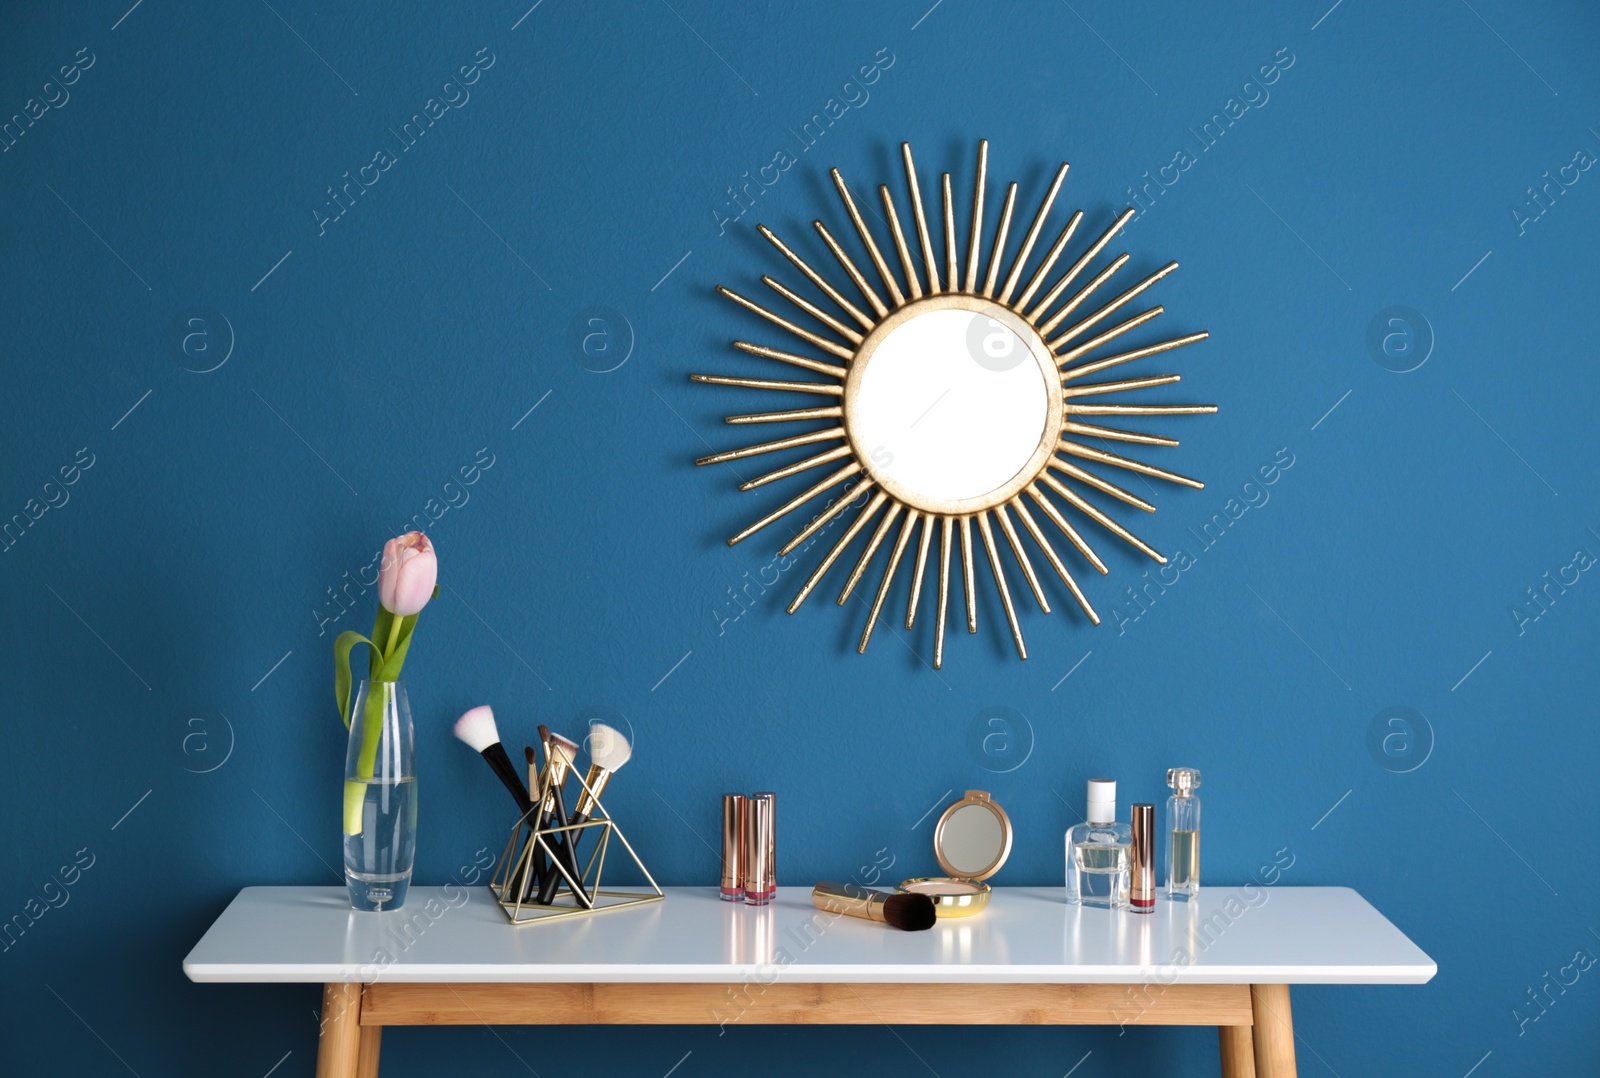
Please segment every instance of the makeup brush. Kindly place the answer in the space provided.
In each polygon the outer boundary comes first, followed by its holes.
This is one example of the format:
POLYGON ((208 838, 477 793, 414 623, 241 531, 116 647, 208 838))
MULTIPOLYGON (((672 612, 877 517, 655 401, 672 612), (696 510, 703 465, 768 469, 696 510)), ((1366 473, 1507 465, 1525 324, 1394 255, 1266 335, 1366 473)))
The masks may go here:
POLYGON ((907 931, 920 931, 933 927, 937 918, 933 902, 927 895, 911 893, 888 893, 850 884, 823 882, 814 886, 812 894, 813 906, 824 911, 885 923, 895 928, 907 931))
MULTIPOLYGON (((605 724, 596 723, 592 726, 589 740, 591 762, 585 781, 585 789, 578 801, 576 814, 568 821, 572 825, 584 824, 593 813, 599 796, 604 790, 611 776, 631 759, 631 745, 621 732, 605 724)), ((539 894, 539 902, 548 905, 552 901, 560 881, 556 873, 545 878, 539 894)), ((574 858, 583 833, 579 831, 568 832, 569 842, 574 858)))
POLYGON ((533 806, 527 790, 512 764, 500 740, 492 709, 485 704, 469 710, 458 719, 454 727, 455 736, 481 754, 517 802, 519 810, 525 816, 532 812, 533 806))
MULTIPOLYGON (((549 761, 552 775, 549 795, 541 811, 542 826, 547 828, 552 818, 564 829, 570 822, 566 809, 563 791, 563 785, 566 774, 574 762, 578 748, 577 743, 559 734, 552 733, 546 725, 540 725, 537 730, 549 761)), ((581 887, 581 875, 569 839, 571 832, 560 831, 554 841, 555 857, 575 883, 572 889, 577 900, 586 908, 592 908, 592 902, 581 887)), ((554 870, 546 879, 544 889, 553 891, 552 879, 557 889, 565 881, 559 870, 554 870)))
MULTIPOLYGON (((535 843, 532 852, 532 871, 525 883, 523 900, 532 900, 538 892, 542 891, 549 869, 547 860, 543 847, 535 843)), ((539 785, 539 770, 535 747, 525 745, 525 756, 528 768, 530 791, 536 791, 539 785)), ((531 821, 537 826, 540 820, 531 821)))

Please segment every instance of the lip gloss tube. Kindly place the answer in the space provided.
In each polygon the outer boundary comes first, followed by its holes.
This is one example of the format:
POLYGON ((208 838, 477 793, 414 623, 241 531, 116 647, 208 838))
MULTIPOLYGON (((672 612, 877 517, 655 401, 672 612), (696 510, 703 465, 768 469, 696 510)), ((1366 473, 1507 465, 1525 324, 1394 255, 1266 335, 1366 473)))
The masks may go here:
POLYGON ((747 801, 743 794, 724 794, 722 800, 722 867, 720 883, 720 898, 724 901, 742 901, 745 896, 745 855, 747 819, 747 801))
POLYGON ((745 881, 744 896, 746 905, 764 906, 771 903, 775 886, 773 882, 771 856, 773 844, 772 827, 772 801, 754 796, 746 801, 746 836, 744 866, 745 881))
POLYGON ((1154 804, 1138 803, 1131 806, 1131 835, 1129 904, 1133 912, 1147 914, 1153 912, 1155 901, 1154 839, 1154 804))

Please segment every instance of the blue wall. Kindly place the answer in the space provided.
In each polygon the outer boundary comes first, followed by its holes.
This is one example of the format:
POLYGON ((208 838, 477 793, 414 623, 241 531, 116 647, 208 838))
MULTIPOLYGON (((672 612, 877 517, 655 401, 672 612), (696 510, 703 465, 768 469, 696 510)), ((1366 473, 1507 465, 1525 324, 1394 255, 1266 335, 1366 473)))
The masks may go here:
MULTIPOLYGON (((0 954, 0 1069, 10 1073, 308 1073, 315 1050, 315 987, 195 986, 179 960, 241 885, 337 882, 341 730, 329 693, 333 633, 371 625, 371 592, 347 612, 331 596, 364 572, 382 539, 431 516, 447 590, 425 613, 408 667, 425 783, 418 879, 441 883, 502 836, 503 805, 448 725, 465 706, 490 701, 515 745, 539 722, 576 731, 589 708, 625 716, 638 744, 612 805, 665 883, 710 884, 716 796, 729 787, 779 790, 786 884, 842 874, 887 847, 906 876, 932 869, 923 814, 949 789, 990 788, 1016 821, 1017 847, 999 883, 1056 884, 1087 776, 1117 775, 1126 801, 1159 798, 1167 765, 1204 769, 1207 881, 1240 882, 1287 848, 1285 883, 1354 885, 1440 963, 1427 987, 1297 989, 1303 1074, 1578 1074, 1600 1059, 1593 839, 1600 493, 1594 433, 1600 90, 1593 57, 1600 13, 1577 3, 1074 5, 668 3, 408 6, 97 1, 8 14, 0 52, 0 115, 25 117, 0 142, 4 380, 0 520, 21 516, 0 558, 7 751, 0 758, 0 917, 44 913, 0 954), (1023 611, 1032 659, 1016 662, 993 596, 932 673, 930 624, 853 654, 865 607, 783 610, 801 571, 736 606, 731 592, 774 575, 770 539, 728 550, 722 540, 786 495, 738 493, 731 468, 694 469, 693 457, 742 442, 721 420, 751 394, 688 384, 691 369, 785 376, 727 348, 733 336, 778 340, 711 290, 789 271, 753 230, 759 220, 800 241, 814 216, 842 223, 825 174, 835 164, 859 187, 897 179, 898 141, 966 185, 977 137, 992 139, 991 177, 1021 180, 1030 206, 1062 158, 1073 164, 1061 204, 1104 222, 1151 178, 1126 245, 1140 274, 1176 258, 1184 268, 1157 287, 1167 332, 1212 332, 1173 362, 1218 417, 1156 424, 1184 438, 1170 463, 1209 482, 1204 492, 1160 488, 1143 534, 1194 563, 1143 607, 1122 594, 1152 564, 1105 543, 1113 575, 1086 584, 1107 624, 1023 611), (783 150, 796 156, 742 213, 726 196, 783 150), (393 157, 342 212, 326 193, 382 151, 393 157), (433 99, 436 122, 408 149, 391 132, 433 99), (830 104, 836 121, 808 151, 792 132, 830 104), (579 344, 588 317, 604 318, 610 352, 579 344), (1217 513, 1236 517, 1210 546, 1193 534, 1217 513), (1205 149, 1200 125, 1232 112, 1225 135, 1205 149), (998 714, 1012 740, 979 737, 998 714)), ((614 1072, 716 1074, 765 1054, 777 1074, 812 1073, 817 1057, 862 1070, 1035 1075, 1215 1074, 1209 1032, 669 1029, 555 1037, 522 1029, 393 1032, 386 1075, 572 1073, 605 1045, 614 1072)))

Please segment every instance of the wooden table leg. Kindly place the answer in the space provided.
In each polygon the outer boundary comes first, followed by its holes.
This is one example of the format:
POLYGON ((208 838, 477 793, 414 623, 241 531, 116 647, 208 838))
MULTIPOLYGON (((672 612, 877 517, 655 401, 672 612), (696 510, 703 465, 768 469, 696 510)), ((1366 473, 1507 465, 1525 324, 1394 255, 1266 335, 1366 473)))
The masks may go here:
POLYGON ((357 1078, 361 1043, 360 1013, 362 998, 362 985, 349 983, 327 983, 324 989, 316 1078, 357 1078))
POLYGON ((1218 1026, 1221 1058, 1221 1069, 1223 1078, 1257 1078, 1255 1064, 1252 1026, 1218 1026))
POLYGON ((378 1078, 382 1028, 381 1026, 362 1026, 360 1030, 359 1047, 359 1062, 356 1072, 357 1078, 378 1078))
POLYGON ((1285 985, 1251 985, 1251 994, 1254 1023, 1253 1038, 1256 1078, 1296 1078, 1297 1072, 1289 987, 1285 985))

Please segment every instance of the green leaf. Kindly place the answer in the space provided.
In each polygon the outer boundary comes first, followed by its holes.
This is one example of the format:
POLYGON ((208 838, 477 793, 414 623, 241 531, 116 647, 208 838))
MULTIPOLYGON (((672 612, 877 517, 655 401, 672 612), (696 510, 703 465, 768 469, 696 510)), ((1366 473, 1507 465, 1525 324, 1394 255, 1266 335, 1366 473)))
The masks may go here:
POLYGON ((341 718, 345 726, 349 728, 350 718, 348 710, 352 679, 350 665, 350 652, 357 643, 366 644, 375 654, 378 650, 371 640, 352 630, 346 630, 338 635, 334 643, 336 700, 341 718))

